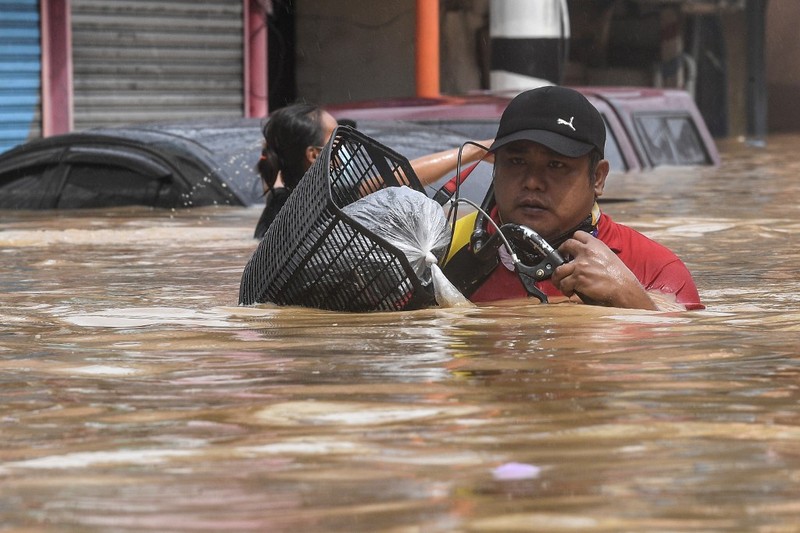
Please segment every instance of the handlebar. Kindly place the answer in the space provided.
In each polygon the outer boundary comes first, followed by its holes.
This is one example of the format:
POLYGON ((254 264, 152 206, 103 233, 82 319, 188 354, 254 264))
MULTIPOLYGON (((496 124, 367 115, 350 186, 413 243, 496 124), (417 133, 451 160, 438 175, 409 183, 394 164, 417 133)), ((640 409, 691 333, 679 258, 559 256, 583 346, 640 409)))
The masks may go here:
POLYGON ((536 232, 529 227, 517 224, 505 224, 490 237, 484 240, 485 236, 484 231, 473 234, 472 247, 476 255, 486 257, 490 254, 495 254, 501 245, 506 245, 510 253, 518 275, 529 296, 537 297, 542 303, 547 303, 547 296, 536 286, 537 282, 550 278, 556 268, 565 262, 562 256, 543 238, 536 232))

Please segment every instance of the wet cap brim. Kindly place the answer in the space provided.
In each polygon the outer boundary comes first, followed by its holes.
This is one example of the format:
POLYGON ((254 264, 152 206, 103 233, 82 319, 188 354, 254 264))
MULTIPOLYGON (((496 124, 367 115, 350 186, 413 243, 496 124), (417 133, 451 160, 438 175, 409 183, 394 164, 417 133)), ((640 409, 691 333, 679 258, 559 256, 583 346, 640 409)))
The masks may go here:
POLYGON ((490 147, 488 151, 493 152, 501 147, 513 142, 523 140, 532 141, 541 144, 550 149, 558 153, 568 157, 580 157, 587 154, 595 147, 591 143, 586 143, 546 130, 522 130, 510 134, 495 140, 490 147))

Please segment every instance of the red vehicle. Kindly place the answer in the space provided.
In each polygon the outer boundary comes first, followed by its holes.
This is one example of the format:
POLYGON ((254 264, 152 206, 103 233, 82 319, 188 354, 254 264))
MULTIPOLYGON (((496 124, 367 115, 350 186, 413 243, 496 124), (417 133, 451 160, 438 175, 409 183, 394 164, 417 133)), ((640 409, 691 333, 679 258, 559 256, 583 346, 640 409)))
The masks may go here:
MULTIPOLYGON (((605 151, 613 171, 636 171, 666 165, 718 165, 720 160, 716 146, 691 96, 686 91, 666 89, 621 87, 575 87, 591 101, 604 117, 608 132, 605 151)), ((512 92, 488 92, 457 96, 444 96, 437 98, 419 98, 367 101, 331 106, 327 108, 337 119, 349 118, 358 122, 380 120, 396 120, 444 127, 473 140, 492 138, 495 134, 500 117, 507 104, 518 93, 512 92)))

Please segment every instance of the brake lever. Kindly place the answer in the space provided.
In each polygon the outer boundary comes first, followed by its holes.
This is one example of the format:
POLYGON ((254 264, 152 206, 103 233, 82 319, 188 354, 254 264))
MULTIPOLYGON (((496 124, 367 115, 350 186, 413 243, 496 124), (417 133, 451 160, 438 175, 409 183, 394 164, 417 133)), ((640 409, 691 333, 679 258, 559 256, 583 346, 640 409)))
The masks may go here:
POLYGON ((547 295, 536 287, 536 283, 550 278, 556 268, 566 262, 559 252, 555 249, 543 238, 536 232, 528 227, 516 224, 505 224, 499 230, 512 242, 522 249, 533 249, 544 259, 533 265, 527 265, 516 259, 515 264, 515 269, 521 281, 529 296, 536 297, 542 303, 548 303, 547 295))
MULTIPOLYGON (((537 297, 541 303, 548 303, 547 296, 535 286, 536 283, 550 278, 557 267, 567 262, 560 253, 535 231, 525 226, 513 224, 506 224, 500 228, 508 239, 521 247, 532 247, 544 258, 535 265, 527 265, 518 260, 515 263, 515 268, 522 283, 529 295, 537 297)), ((602 305, 596 301, 576 291, 576 295, 586 304, 593 305, 602 305)))

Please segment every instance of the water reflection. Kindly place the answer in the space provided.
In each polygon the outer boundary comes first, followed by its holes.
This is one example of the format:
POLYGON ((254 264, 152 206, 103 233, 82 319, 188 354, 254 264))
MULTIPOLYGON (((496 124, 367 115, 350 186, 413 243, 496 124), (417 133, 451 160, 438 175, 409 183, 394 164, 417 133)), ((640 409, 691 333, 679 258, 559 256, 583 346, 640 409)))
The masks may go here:
POLYGON ((131 209, 52 213, 3 212, 0 254, 0 519, 11 531, 401 531, 695 531, 792 530, 800 520, 799 391, 800 304, 797 270, 798 189, 793 137, 776 137, 761 151, 733 142, 723 145, 724 164, 719 170, 671 169, 610 179, 604 210, 672 247, 693 271, 707 310, 688 313, 665 313, 532 303, 355 315, 300 309, 236 306, 240 273, 255 245, 250 236, 259 210, 225 208, 167 212, 131 209))

